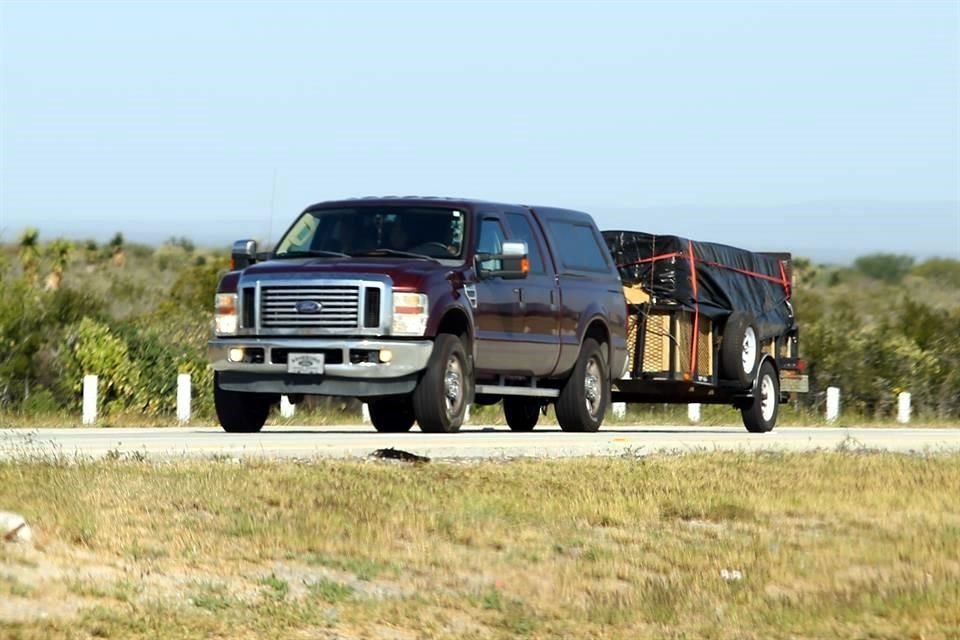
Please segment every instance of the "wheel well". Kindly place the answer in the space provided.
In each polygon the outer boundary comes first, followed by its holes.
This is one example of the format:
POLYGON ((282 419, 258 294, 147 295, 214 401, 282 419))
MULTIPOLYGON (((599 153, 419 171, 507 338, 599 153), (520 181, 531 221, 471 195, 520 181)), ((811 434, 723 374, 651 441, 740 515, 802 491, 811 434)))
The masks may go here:
POLYGON ((469 322, 465 314, 461 311, 454 309, 449 311, 444 315, 439 324, 436 331, 437 335, 445 333, 460 336, 465 342, 465 347, 470 355, 472 346, 471 341, 472 339, 469 322))
POLYGON ((591 338, 595 340, 606 349, 607 360, 608 364, 611 360, 609 331, 606 325, 600 319, 595 319, 590 324, 585 332, 584 339, 591 338))
POLYGON ((764 361, 770 361, 776 373, 779 375, 779 365, 776 358, 765 352, 760 359, 757 366, 758 372, 760 367, 764 361))

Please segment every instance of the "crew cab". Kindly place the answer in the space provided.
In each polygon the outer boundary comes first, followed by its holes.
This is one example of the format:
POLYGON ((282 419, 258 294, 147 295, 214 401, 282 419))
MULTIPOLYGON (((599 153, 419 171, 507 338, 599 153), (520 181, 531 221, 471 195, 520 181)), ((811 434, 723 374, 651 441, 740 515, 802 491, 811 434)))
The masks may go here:
POLYGON ((219 281, 215 302, 215 334, 207 348, 214 371, 214 398, 218 420, 227 432, 258 432, 282 394, 297 402, 307 395, 350 396, 367 401, 372 424, 378 431, 403 432, 415 425, 426 432, 452 432, 460 429, 467 405, 502 402, 507 421, 513 430, 533 430, 545 405, 553 403, 562 430, 596 431, 611 400, 612 383, 627 374, 627 304, 616 264, 592 218, 586 213, 550 207, 522 206, 472 200, 419 197, 386 197, 323 202, 309 207, 292 223, 271 252, 259 255, 255 241, 243 240, 233 245, 234 268, 219 281))

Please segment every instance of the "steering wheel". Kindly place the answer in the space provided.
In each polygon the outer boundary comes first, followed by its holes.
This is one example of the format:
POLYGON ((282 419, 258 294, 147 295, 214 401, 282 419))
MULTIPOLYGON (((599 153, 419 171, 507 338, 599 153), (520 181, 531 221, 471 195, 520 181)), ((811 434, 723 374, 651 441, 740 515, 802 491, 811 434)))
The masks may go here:
POLYGON ((426 253, 423 249, 432 248, 438 248, 442 250, 444 255, 448 256, 451 255, 449 247, 445 243, 435 241, 421 243, 411 248, 410 251, 418 253, 426 253))

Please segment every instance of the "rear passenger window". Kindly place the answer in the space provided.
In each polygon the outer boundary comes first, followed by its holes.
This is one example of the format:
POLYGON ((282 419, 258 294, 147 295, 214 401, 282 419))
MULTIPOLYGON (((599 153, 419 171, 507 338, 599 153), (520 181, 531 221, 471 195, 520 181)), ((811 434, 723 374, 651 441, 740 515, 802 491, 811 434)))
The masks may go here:
POLYGON ((531 273, 544 273, 544 266, 538 242, 533 230, 527 217, 522 214, 516 213, 507 213, 506 216, 511 234, 513 239, 525 242, 527 247, 531 273))
POLYGON ((556 248, 556 254, 564 268, 577 271, 609 272, 611 268, 606 256, 607 249, 599 244, 592 228, 588 225, 558 220, 552 220, 548 224, 551 239, 556 248))

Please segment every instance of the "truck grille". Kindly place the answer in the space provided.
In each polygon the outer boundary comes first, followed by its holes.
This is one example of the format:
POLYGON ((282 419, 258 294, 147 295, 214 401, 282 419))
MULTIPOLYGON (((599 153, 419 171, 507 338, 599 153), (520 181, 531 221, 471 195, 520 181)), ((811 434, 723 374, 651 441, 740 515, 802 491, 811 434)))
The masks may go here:
POLYGON ((263 286, 261 293, 261 327, 266 329, 299 328, 350 329, 359 327, 360 305, 360 288, 356 286, 330 285, 307 285, 277 286, 263 286))

